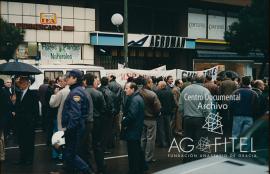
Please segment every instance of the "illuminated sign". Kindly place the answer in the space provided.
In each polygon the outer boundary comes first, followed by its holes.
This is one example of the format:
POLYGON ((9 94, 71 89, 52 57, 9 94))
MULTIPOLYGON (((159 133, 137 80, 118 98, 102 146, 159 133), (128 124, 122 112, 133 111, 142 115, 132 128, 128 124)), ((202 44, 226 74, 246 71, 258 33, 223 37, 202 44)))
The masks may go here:
POLYGON ((56 14, 54 13, 40 13, 40 23, 43 24, 56 24, 57 22, 56 14))

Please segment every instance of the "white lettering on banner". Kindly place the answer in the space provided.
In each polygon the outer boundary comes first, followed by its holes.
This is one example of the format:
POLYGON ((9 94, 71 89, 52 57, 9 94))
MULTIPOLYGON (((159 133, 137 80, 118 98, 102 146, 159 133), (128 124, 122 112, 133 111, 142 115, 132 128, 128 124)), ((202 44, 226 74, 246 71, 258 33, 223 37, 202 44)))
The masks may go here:
POLYGON ((51 60, 81 60, 81 45, 73 44, 60 44, 44 43, 43 45, 42 43, 41 58, 41 59, 46 60, 44 59, 51 60))

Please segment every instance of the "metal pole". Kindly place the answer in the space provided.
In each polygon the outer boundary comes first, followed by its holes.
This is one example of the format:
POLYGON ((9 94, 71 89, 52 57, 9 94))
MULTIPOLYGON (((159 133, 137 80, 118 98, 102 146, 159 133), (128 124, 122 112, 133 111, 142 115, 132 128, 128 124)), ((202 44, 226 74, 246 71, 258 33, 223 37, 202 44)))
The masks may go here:
POLYGON ((124 62, 125 60, 124 65, 124 67, 127 68, 128 66, 128 0, 124 0, 124 62))

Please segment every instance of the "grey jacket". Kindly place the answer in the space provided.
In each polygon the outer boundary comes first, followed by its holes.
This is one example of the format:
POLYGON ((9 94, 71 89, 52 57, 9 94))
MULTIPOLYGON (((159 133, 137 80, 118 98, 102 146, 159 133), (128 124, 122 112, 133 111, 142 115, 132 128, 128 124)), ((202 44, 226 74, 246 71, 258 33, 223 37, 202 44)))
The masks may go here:
POLYGON ((182 91, 179 102, 179 110, 182 116, 201 117, 206 117, 210 114, 211 110, 211 107, 209 110, 209 106, 210 108, 212 102, 211 98, 211 94, 209 90, 201 85, 199 84, 193 84, 188 86, 182 91))

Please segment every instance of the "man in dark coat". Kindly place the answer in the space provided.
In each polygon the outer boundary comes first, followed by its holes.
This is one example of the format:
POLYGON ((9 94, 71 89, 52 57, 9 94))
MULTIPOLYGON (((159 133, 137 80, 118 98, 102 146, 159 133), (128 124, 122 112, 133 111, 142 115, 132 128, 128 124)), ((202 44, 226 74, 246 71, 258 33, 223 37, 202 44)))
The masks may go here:
POLYGON ((6 101, 6 112, 3 119, 4 123, 4 136, 6 140, 9 136, 10 132, 14 127, 13 121, 14 122, 12 115, 12 112, 14 112, 14 106, 11 100, 11 98, 14 93, 14 89, 12 89, 12 80, 10 78, 6 78, 4 82, 4 87, 1 89, 0 90, 3 90, 4 98, 5 103, 6 101))
POLYGON ((161 114, 157 121, 158 131, 158 138, 161 147, 168 147, 169 144, 171 144, 172 136, 171 122, 173 117, 173 111, 175 111, 176 107, 176 105, 172 91, 168 87, 167 89, 166 84, 164 81, 160 81, 158 85, 157 95, 161 103, 161 114))
MULTIPOLYGON (((7 111, 7 102, 5 100, 5 96, 4 91, 0 89, 0 166, 2 162, 5 158, 4 147, 4 139, 3 132, 5 124, 4 117, 6 115, 7 111)), ((0 167, 0 172, 1 170, 1 165, 0 167)))
POLYGON ((108 88, 114 93, 115 97, 114 103, 115 109, 115 114, 113 118, 114 118, 113 125, 114 132, 114 136, 119 137, 120 131, 120 124, 121 120, 120 111, 122 102, 123 94, 123 90, 120 84, 116 82, 116 77, 113 75, 112 74, 109 78, 109 81, 108 88))
POLYGON ((130 174, 139 174, 143 173, 144 169, 145 160, 144 159, 144 154, 141 148, 140 142, 142 133, 144 118, 144 103, 143 99, 140 95, 136 84, 132 82, 130 82, 125 85, 125 91, 127 96, 129 97, 124 107, 123 112, 122 129, 123 127, 123 137, 127 142, 128 155, 129 165, 130 174))
POLYGON ((107 147, 108 148, 114 147, 115 144, 113 136, 113 121, 114 117, 116 114, 115 104, 114 101, 116 98, 112 91, 108 88, 108 85, 109 81, 107 77, 102 77, 101 81, 101 85, 99 89, 97 90, 101 91, 104 97, 106 105, 105 111, 104 124, 106 129, 102 130, 104 131, 105 148, 107 147))
POLYGON ((29 89, 30 84, 29 79, 28 77, 20 77, 18 83, 18 85, 21 91, 17 96, 15 106, 15 123, 17 131, 18 140, 20 153, 20 159, 19 163, 22 164, 30 165, 33 163, 34 151, 34 139, 35 133, 34 131, 35 121, 38 116, 39 112, 39 109, 38 98, 35 92, 29 89))
POLYGON ((91 74, 85 74, 84 76, 84 80, 86 80, 86 84, 87 86, 85 90, 91 97, 93 101, 93 121, 94 119, 92 135, 93 137, 93 142, 94 154, 98 172, 104 172, 104 129, 106 129, 106 127, 104 127, 104 121, 106 104, 104 98, 103 94, 101 92, 94 88, 94 84, 96 80, 95 76, 91 74))

